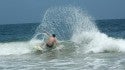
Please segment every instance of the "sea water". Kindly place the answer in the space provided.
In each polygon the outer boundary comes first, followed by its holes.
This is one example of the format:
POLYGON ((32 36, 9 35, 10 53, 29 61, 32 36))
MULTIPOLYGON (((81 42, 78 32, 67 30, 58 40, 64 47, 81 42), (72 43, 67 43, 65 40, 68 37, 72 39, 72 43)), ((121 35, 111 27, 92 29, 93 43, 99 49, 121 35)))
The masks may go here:
POLYGON ((0 70, 112 70, 110 69, 117 70, 124 70, 125 68, 125 39, 125 27, 124 29, 125 23, 125 19, 121 19, 103 20, 95 20, 90 16, 83 10, 79 8, 73 7, 69 6, 71 7, 53 7, 48 9, 45 13, 44 18, 41 18, 42 22, 40 23, 11 24, 5 25, 0 25, 0 70), (34 46, 43 42, 46 37, 45 33, 42 32, 47 31, 51 33, 55 33, 61 46, 61 50, 60 48, 59 50, 60 46, 56 49, 42 53, 34 51, 34 46))

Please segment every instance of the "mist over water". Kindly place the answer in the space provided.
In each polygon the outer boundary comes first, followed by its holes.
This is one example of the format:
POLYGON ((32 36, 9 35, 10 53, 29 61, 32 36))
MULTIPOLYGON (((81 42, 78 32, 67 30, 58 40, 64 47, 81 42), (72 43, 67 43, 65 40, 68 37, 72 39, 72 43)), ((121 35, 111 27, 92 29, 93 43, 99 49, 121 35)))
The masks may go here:
POLYGON ((37 29, 36 31, 37 35, 38 33, 42 33, 45 30, 49 32, 50 33, 54 33, 56 34, 58 39, 61 40, 70 40, 73 35, 77 33, 80 33, 84 31, 97 31, 97 30, 96 26, 92 23, 90 19, 91 17, 88 16, 87 13, 85 13, 82 9, 70 6, 66 7, 54 7, 50 8, 47 10, 41 23, 37 29))

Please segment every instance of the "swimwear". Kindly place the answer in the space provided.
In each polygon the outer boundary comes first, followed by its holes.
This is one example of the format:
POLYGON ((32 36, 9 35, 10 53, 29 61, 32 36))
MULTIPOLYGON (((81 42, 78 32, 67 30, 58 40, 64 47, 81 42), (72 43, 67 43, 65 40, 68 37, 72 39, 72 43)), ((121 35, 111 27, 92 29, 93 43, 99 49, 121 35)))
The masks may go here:
POLYGON ((51 45, 46 44, 47 47, 52 48, 53 46, 53 44, 51 45))

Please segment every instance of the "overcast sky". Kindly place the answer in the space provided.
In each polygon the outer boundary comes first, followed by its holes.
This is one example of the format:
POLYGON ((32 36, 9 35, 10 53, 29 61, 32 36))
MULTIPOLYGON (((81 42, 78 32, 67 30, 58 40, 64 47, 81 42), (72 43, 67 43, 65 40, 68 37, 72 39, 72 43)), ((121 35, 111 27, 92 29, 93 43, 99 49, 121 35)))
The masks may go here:
POLYGON ((94 17, 96 19, 125 19, 125 0, 0 0, 0 24, 8 24, 25 23, 29 23, 40 22, 40 21, 42 18, 45 12, 49 7, 62 6, 68 5, 79 6, 81 8, 86 10, 90 16, 94 17))

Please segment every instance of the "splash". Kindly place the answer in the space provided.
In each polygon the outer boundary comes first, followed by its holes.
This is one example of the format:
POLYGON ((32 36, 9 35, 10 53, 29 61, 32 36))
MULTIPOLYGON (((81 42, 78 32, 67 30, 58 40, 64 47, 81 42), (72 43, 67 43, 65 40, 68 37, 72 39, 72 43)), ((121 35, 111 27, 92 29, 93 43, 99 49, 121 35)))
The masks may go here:
POLYGON ((97 27, 96 24, 91 17, 85 11, 80 8, 71 6, 68 6, 64 7, 55 7, 49 8, 46 12, 42 21, 38 28, 36 29, 36 33, 34 37, 36 39, 42 39, 43 41, 44 36, 45 36, 43 32, 46 31, 50 32, 48 33, 52 33, 56 34, 58 39, 61 40, 65 40, 63 41, 69 40, 77 44, 76 46, 79 46, 79 50, 77 50, 77 51, 85 53, 89 53, 91 52, 95 53, 104 52, 124 52, 125 50, 124 46, 125 41, 121 39, 117 39, 110 37, 109 37, 105 34, 100 32, 97 27))
MULTIPOLYGON (((61 40, 70 40, 73 34, 75 33, 79 33, 83 31, 95 31, 97 30, 96 26, 92 23, 91 22, 90 18, 92 18, 88 16, 87 13, 83 12, 82 9, 74 7, 69 6, 67 7, 55 7, 49 8, 46 12, 42 21, 38 28, 37 28, 35 36, 36 35, 40 34, 38 33, 43 33, 44 30, 49 32, 50 33, 54 33, 56 34, 58 39, 61 40)), ((42 34, 41 37, 43 37, 42 34)), ((37 35, 36 37, 38 37, 37 35)))

